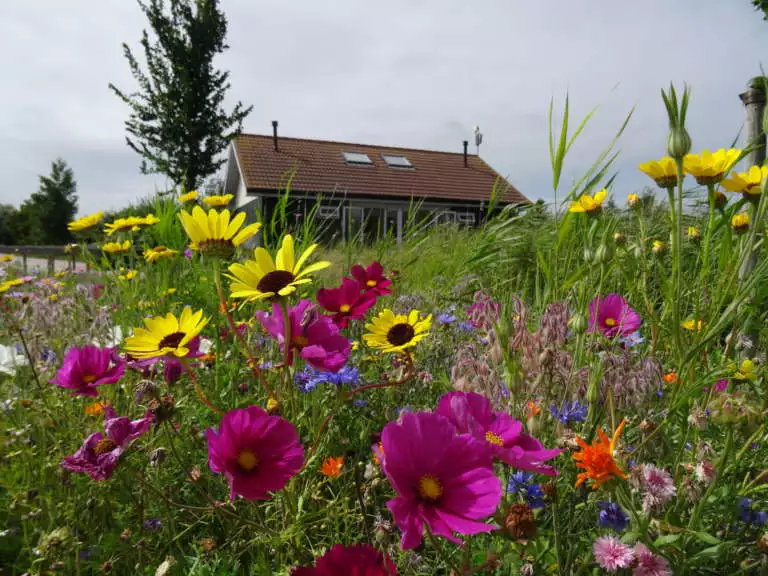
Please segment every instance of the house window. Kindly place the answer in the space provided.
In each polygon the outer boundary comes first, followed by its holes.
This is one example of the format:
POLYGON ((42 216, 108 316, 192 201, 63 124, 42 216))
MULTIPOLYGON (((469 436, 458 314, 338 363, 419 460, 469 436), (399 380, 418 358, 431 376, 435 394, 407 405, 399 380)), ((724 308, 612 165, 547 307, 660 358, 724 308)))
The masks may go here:
POLYGON ((358 165, 372 165, 372 161, 367 154, 363 153, 355 152, 346 152, 346 151, 342 153, 344 159, 347 164, 358 165))
POLYGON ((474 224, 476 221, 476 217, 474 213, 459 213, 456 215, 458 223, 467 224, 474 224))
POLYGON ((318 216, 322 219, 340 219, 340 211, 338 206, 320 206, 318 209, 318 216))
POLYGON ((391 168, 412 169, 413 167, 412 163, 404 156, 399 155, 381 154, 382 159, 386 162, 387 166, 391 168))

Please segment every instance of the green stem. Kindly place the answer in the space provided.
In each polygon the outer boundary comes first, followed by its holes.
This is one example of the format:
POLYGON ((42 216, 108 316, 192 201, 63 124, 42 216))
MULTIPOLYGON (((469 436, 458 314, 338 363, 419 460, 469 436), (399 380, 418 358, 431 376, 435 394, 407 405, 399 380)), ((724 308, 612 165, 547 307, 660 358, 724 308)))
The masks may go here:
POLYGON ((460 575, 462 573, 460 569, 452 560, 447 554, 444 549, 441 543, 431 532, 428 527, 425 527, 425 531, 428 539, 439 555, 443 560, 451 569, 456 575, 460 575))

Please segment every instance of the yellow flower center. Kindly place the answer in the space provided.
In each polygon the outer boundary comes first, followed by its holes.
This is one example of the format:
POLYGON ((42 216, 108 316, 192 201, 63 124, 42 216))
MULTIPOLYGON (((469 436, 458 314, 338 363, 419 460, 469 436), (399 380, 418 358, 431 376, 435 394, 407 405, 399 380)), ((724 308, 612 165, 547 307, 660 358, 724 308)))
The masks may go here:
POLYGON ((295 347, 300 349, 308 345, 308 339, 304 336, 296 336, 291 339, 295 347))
POLYGON ((502 438, 496 434, 489 431, 485 433, 485 437, 488 442, 497 446, 503 446, 504 442, 502 438))
POLYGON ((252 451, 248 450, 243 450, 239 455, 237 461, 240 468, 245 471, 248 472, 252 471, 258 464, 258 458, 252 451))
POLYGON ((339 310, 341 313, 345 313, 349 312, 351 308, 350 305, 346 304, 342 304, 339 309, 339 310))
POLYGON ((94 448, 94 454, 101 455, 110 452, 116 448, 117 444, 112 440, 108 438, 103 438, 97 442, 94 448))
POLYGON ((419 494, 422 499, 429 501, 436 501, 443 495, 443 489, 441 483, 434 475, 423 475, 419 480, 418 487, 419 494))
POLYGON ((83 382, 90 384, 91 383, 95 382, 97 379, 97 377, 93 375, 89 374, 87 375, 86 375, 82 378, 83 382))
POLYGON ((365 284, 369 287, 374 287, 377 285, 377 281, 373 280, 368 280, 365 284))
POLYGON ((616 326, 617 322, 614 318, 609 317, 604 320, 605 325, 609 327, 613 327, 616 326))

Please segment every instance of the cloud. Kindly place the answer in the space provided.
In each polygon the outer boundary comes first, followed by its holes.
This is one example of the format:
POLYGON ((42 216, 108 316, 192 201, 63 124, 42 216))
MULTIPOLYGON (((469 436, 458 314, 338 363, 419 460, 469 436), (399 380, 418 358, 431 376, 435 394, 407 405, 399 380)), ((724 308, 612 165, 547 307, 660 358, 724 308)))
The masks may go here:
MULTIPOLYGON (((570 93, 574 122, 599 103, 600 109, 569 156, 563 179, 563 187, 589 167, 634 105, 634 117, 621 142, 620 172, 614 190, 618 198, 646 184, 635 164, 664 154, 666 120, 658 89, 673 81, 693 86, 690 126, 695 148, 728 146, 742 127, 744 110, 737 96, 751 76, 758 74, 767 26, 746 0, 647 0, 639 3, 610 0, 491 0, 471 3, 457 0, 390 0, 383 5, 351 1, 223 0, 221 4, 230 22, 229 49, 218 62, 232 73, 229 106, 239 99, 255 108, 245 123, 246 132, 268 133, 271 119, 279 119, 283 135, 453 150, 460 150, 462 139, 472 140, 472 126, 479 124, 485 136, 480 154, 530 198, 553 198, 547 146, 547 108, 553 96, 560 111, 565 93, 570 93)), ((72 165, 79 185, 81 211, 120 207, 166 184, 163 178, 138 174, 139 159, 124 143, 124 124, 129 110, 106 87, 110 81, 129 91, 135 86, 122 56, 121 42, 137 47, 145 20, 136 2, 7 0, 0 3, 0 65, 10 81, 0 93, 0 202, 19 203, 37 187, 37 175, 48 172, 51 160, 60 155, 72 165)))

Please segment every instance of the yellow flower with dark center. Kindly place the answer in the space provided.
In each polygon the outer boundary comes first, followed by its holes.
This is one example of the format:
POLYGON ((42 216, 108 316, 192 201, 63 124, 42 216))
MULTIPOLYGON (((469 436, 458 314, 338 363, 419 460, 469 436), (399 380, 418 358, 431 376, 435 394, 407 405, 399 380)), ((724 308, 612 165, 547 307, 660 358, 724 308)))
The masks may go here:
POLYGON ((369 332, 363 335, 363 339, 368 346, 378 349, 385 353, 392 352, 397 352, 416 345, 421 340, 428 336, 431 325, 431 314, 422 320, 418 310, 413 310, 407 315, 395 315, 392 310, 385 309, 369 323, 364 326, 369 332))
POLYGON ((684 157, 684 168, 685 172, 692 175, 700 185, 707 185, 719 182, 722 178, 733 166, 737 162, 743 151, 738 149, 720 149, 713 153, 708 150, 704 150, 699 154, 689 154, 684 157))
POLYGON ((160 219, 153 214, 150 213, 144 217, 138 219, 138 226, 150 226, 159 223, 160 219))
POLYGON ((131 280, 137 276, 138 272, 135 270, 130 270, 123 274, 117 276, 118 280, 125 281, 131 280))
POLYGON ((733 216, 731 220, 731 226, 736 234, 741 234, 747 231, 749 227, 750 222, 750 218, 748 213, 738 213, 733 216))
POLYGON ((305 263, 317 247, 317 244, 310 245, 295 261, 294 246, 292 235, 286 235, 277 253, 274 262, 268 251, 261 247, 257 247, 254 252, 255 260, 247 260, 242 264, 237 263, 230 266, 228 277, 232 280, 231 287, 231 298, 243 298, 254 301, 266 298, 286 297, 297 290, 297 286, 311 282, 307 275, 330 266, 330 262, 324 261, 314 263, 305 267, 305 263))
POLYGON ((214 195, 208 196, 203 198, 203 202, 207 205, 211 207, 225 207, 231 202, 234 197, 232 194, 226 194, 224 195, 214 195))
POLYGON ((199 335, 208 322, 210 318, 203 318, 203 311, 192 312, 191 308, 185 307, 178 319, 170 312, 165 317, 159 316, 144 319, 145 328, 136 328, 133 335, 125 339, 125 351, 135 358, 140 359, 146 359, 164 356, 186 357, 190 350, 187 346, 192 339, 199 335))
POLYGON ((178 214, 183 227, 191 241, 190 248, 198 250, 202 253, 224 258, 229 258, 234 254, 235 248, 255 235, 261 227, 261 223, 253 223, 241 229, 246 217, 245 212, 241 212, 230 220, 230 212, 226 209, 220 212, 210 208, 207 215, 201 207, 195 205, 191 214, 183 210, 178 214))
POLYGON ((687 236, 690 241, 695 243, 701 240, 701 234, 698 228, 694 226, 689 226, 687 232, 687 236))
POLYGON ((111 242, 105 243, 102 247, 102 251, 112 254, 125 252, 131 249, 133 244, 131 240, 126 240, 123 242, 111 242))
POLYGON ((153 263, 162 258, 170 258, 175 257, 178 253, 178 251, 170 249, 165 246, 160 245, 149 249, 144 250, 143 254, 146 261, 153 263))
POLYGON ((198 198, 199 194, 197 191, 193 190, 186 193, 182 194, 178 197, 179 201, 186 204, 187 203, 193 202, 198 198))
POLYGON ((673 158, 666 156, 657 161, 650 161, 639 165, 638 168, 645 174, 654 180, 659 188, 668 188, 676 186, 678 182, 677 171, 677 166, 673 158))
POLYGON ((602 208, 602 205, 608 194, 607 190, 603 189, 591 196, 587 194, 584 194, 570 204, 569 208, 569 212, 576 213, 588 213, 590 214, 599 212, 602 208))
POLYGON ((652 244, 652 252, 655 254, 659 255, 664 253, 666 249, 666 246, 664 242, 659 240, 654 240, 652 244))
POLYGON ((699 319, 700 320, 690 319, 681 323, 681 326, 685 329, 691 331, 699 331, 703 330, 706 326, 706 321, 699 319))
POLYGON ((0 262, 9 262, 13 261, 14 257, 13 255, 1 255, 0 258, 0 262))
POLYGON ((103 220, 104 212, 101 211, 96 213, 82 217, 68 224, 68 231, 82 231, 96 226, 103 220))
POLYGON ((10 288, 11 287, 16 287, 21 285, 24 284, 24 280, 19 278, 8 280, 7 280, 2 284, 10 288))
POLYGON ((758 166, 754 165, 746 172, 732 172, 730 178, 723 180, 721 184, 728 192, 742 193, 747 197, 760 195, 762 181, 768 177, 768 166, 758 166))
POLYGON ((640 198, 638 194, 634 193, 630 193, 627 198, 627 202, 630 207, 634 207, 638 205, 640 201, 640 198))
POLYGON ((117 232, 138 231, 143 219, 133 216, 125 218, 119 218, 105 225, 105 233, 109 236, 117 232))

